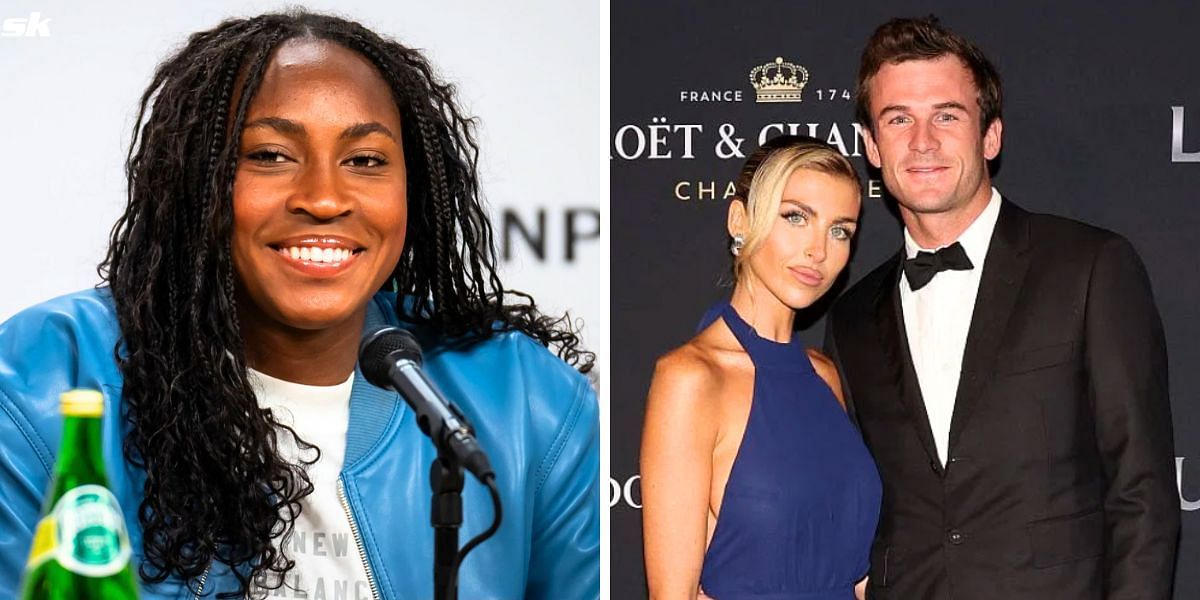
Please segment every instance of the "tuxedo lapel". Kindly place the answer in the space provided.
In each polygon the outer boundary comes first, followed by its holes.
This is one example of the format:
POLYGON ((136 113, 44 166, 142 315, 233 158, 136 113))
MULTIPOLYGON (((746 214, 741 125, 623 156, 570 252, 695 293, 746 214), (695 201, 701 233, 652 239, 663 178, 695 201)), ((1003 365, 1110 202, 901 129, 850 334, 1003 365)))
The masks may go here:
POLYGON ((979 401, 984 384, 989 380, 1004 332, 1017 301, 1022 283, 1030 262, 1029 243, 1029 224, 1026 212, 1004 199, 1001 207, 985 260, 964 350, 961 372, 951 421, 949 448, 953 451, 960 435, 979 401))
POLYGON ((934 465, 939 465, 928 416, 918 382, 909 348, 899 295, 900 266, 903 256, 902 252, 893 259, 892 273, 876 298, 874 321, 877 325, 879 337, 884 354, 883 367, 888 371, 886 379, 896 392, 895 397, 905 408, 920 440, 934 465))

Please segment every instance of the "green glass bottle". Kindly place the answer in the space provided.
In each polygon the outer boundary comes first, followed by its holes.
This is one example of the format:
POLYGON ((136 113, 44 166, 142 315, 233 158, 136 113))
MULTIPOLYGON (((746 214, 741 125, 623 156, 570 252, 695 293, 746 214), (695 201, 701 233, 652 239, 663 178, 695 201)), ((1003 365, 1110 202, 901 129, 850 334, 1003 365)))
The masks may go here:
POLYGON ((96 390, 71 390, 60 397, 64 429, 51 490, 38 523, 25 573, 22 596, 24 600, 72 599, 79 600, 115 600, 136 599, 138 595, 130 564, 131 550, 123 515, 115 497, 109 489, 101 449, 101 417, 103 413, 103 396, 96 390))

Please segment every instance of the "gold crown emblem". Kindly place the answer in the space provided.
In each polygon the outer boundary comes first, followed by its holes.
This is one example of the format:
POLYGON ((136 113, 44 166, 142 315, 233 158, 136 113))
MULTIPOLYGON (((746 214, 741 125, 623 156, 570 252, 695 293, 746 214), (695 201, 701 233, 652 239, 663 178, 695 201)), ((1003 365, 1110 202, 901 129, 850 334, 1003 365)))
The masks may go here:
POLYGON ((778 57, 772 62, 754 67, 750 72, 749 79, 756 92, 756 102, 763 103, 796 102, 802 101, 801 93, 809 78, 808 70, 800 65, 784 61, 783 57, 778 57))

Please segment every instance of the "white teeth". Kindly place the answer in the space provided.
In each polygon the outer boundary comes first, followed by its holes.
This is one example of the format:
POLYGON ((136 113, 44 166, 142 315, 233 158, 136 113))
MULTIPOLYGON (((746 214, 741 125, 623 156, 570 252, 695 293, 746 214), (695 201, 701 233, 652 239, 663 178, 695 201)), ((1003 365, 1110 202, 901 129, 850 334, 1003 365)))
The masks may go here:
POLYGON ((294 259, 319 263, 339 263, 348 260, 353 254, 352 250, 340 248, 301 247, 297 246, 289 247, 283 249, 284 252, 294 259))

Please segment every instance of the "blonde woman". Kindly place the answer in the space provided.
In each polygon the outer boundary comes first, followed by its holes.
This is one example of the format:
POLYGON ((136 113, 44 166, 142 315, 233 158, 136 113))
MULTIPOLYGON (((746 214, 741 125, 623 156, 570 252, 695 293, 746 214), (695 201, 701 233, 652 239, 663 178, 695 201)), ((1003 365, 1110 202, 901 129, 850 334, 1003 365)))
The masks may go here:
POLYGON ((876 467, 844 409, 838 374, 832 362, 815 350, 805 349, 793 332, 795 310, 810 306, 828 290, 847 263, 861 205, 859 180, 853 166, 835 149, 811 137, 785 136, 773 139, 749 157, 740 174, 727 217, 735 283, 731 299, 708 313, 697 336, 659 360, 649 393, 641 455, 645 554, 650 598, 657 600, 711 597, 720 600, 849 600, 862 597, 870 544, 877 523, 881 489, 876 467))

